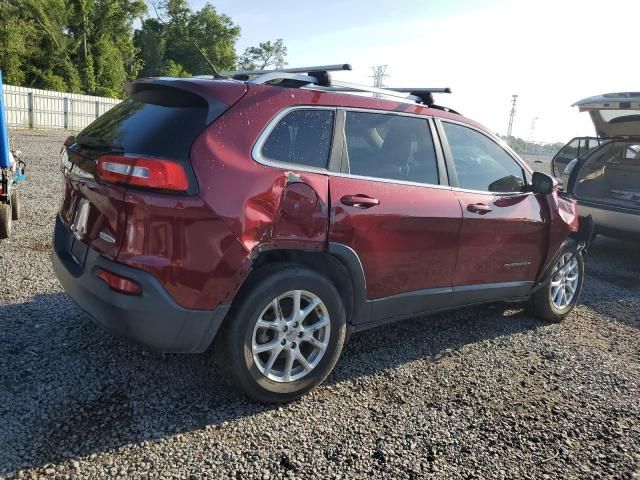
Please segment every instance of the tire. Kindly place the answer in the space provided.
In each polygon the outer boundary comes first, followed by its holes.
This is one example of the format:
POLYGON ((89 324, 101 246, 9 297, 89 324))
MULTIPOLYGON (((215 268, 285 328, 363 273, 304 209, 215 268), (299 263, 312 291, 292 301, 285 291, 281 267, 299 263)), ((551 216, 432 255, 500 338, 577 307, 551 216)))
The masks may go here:
POLYGON ((582 290, 584 279, 584 257, 582 253, 571 250, 565 250, 556 261, 550 281, 532 295, 526 306, 527 312, 545 321, 552 323, 559 323, 573 310, 579 299, 582 290), (570 296, 571 286, 575 288, 569 302, 567 297, 570 296), (571 273, 561 273, 562 268, 571 273), (574 282, 573 272, 578 275, 574 282), (567 296, 562 298, 562 289, 567 296), (568 283, 569 287, 562 287, 568 283))
POLYGON ((7 239, 10 237, 12 228, 12 221, 11 206, 8 204, 0 204, 0 239, 7 239))
POLYGON ((325 277, 304 267, 288 264, 272 264, 254 272, 235 301, 214 345, 218 364, 225 372, 228 379, 250 398, 264 403, 280 403, 295 400, 322 382, 334 368, 344 345, 346 332, 346 314, 341 298, 334 285, 325 277), (292 306, 296 300, 296 292, 300 292, 298 303, 304 309, 314 300, 321 302, 296 324, 292 306), (304 356, 306 366, 298 359, 300 355, 304 356), (269 325, 264 328, 257 325, 260 318, 262 325, 269 325), (276 301, 280 312, 279 316, 275 309, 276 301), (312 331, 315 326, 327 324, 312 331), (259 353, 268 346, 273 347, 259 353))
POLYGON ((21 208, 20 197, 18 191, 14 189, 11 194, 11 201, 12 221, 18 221, 21 216, 21 208))

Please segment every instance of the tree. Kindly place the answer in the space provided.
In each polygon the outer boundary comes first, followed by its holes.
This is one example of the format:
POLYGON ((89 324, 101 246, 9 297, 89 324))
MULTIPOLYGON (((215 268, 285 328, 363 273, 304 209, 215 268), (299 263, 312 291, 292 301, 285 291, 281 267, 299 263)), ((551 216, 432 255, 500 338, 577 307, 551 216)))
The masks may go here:
POLYGON ((214 7, 208 3, 199 11, 193 12, 188 6, 185 0, 166 0, 153 6, 156 18, 146 19, 135 33, 135 44, 144 63, 142 74, 148 76, 172 74, 170 75, 186 76, 212 73, 211 63, 218 69, 232 69, 236 62, 235 45, 241 31, 228 16, 218 13, 214 7))
POLYGON ((281 38, 273 42, 269 41, 260 43, 258 47, 251 47, 247 48, 239 60, 238 65, 239 69, 254 70, 263 70, 269 67, 274 66, 278 68, 282 68, 287 64, 285 60, 287 53, 287 49, 281 38))
POLYGON ((8 83, 55 90, 113 96, 121 96, 126 82, 136 77, 142 66, 132 39, 133 20, 147 11, 144 0, 0 0, 0 68, 4 70, 8 83))

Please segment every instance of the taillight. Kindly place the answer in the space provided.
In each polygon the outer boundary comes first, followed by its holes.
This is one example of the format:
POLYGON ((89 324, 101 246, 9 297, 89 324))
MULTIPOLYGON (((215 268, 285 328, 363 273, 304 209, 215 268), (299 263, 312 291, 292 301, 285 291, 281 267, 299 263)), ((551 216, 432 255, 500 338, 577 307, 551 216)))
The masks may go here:
POLYGON ((97 164, 97 171, 99 178, 103 181, 147 188, 180 191, 187 191, 189 186, 187 174, 184 168, 181 164, 168 160, 151 158, 127 156, 106 155, 99 158, 97 164))
POLYGON ((102 280, 112 289, 119 292, 131 295, 137 295, 141 293, 142 289, 138 283, 133 280, 127 278, 100 268, 96 276, 102 280))

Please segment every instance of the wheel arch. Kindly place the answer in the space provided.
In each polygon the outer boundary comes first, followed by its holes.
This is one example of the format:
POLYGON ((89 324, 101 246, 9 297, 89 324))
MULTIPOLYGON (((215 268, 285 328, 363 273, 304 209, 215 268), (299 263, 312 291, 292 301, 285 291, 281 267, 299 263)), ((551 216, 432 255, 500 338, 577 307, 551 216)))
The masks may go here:
POLYGON ((363 268, 358 256, 350 247, 337 243, 330 243, 326 251, 313 251, 294 249, 271 249, 262 251, 254 258, 249 272, 237 291, 235 298, 241 296, 242 292, 251 287, 259 278, 260 271, 265 267, 277 263, 302 265, 327 277, 336 287, 343 301, 347 315, 347 324, 353 324, 362 315, 366 299, 366 286, 363 268))
POLYGON ((564 240, 553 256, 531 291, 530 294, 534 293, 545 285, 551 280, 554 266, 562 254, 569 251, 584 254, 586 253, 586 244, 580 240, 580 237, 576 238, 573 234, 564 240))

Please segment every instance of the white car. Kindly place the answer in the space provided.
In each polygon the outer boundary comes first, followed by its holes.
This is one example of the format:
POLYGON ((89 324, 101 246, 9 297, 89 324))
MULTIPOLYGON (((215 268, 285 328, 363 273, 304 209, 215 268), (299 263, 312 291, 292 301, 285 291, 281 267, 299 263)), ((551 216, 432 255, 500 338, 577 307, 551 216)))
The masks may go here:
POLYGON ((554 158, 552 166, 554 173, 562 178, 564 189, 578 200, 581 215, 591 215, 595 225, 595 233, 626 239, 640 239, 640 92, 627 92, 606 94, 587 98, 574 103, 581 112, 589 112, 599 138, 599 145, 574 159, 564 166, 554 158))

